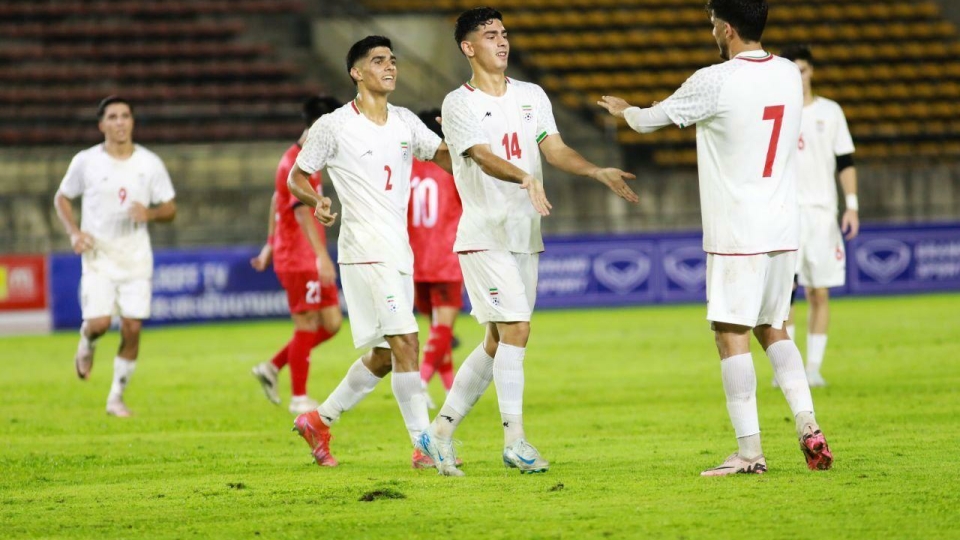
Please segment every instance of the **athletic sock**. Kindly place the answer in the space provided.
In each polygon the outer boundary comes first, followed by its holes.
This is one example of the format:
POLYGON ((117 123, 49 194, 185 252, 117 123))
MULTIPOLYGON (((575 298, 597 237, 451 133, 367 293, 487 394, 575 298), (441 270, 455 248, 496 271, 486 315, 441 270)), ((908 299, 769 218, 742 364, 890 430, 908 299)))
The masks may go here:
POLYGON ((114 360, 114 373, 113 380, 108 397, 108 402, 110 401, 122 399, 124 391, 136 367, 136 361, 123 358, 117 355, 114 360))
POLYGON ((412 442, 416 441, 420 435, 429 425, 429 415, 418 372, 393 372, 391 378, 392 389, 412 442))
POLYGON ((824 357, 825 350, 827 343, 827 334, 808 334, 807 339, 807 362, 806 373, 819 373, 824 357))
POLYGON ((738 454, 745 459, 752 459, 759 455, 759 435, 760 431, 756 399, 756 376, 751 354, 747 353, 726 358, 721 361, 721 373, 728 411, 738 442, 738 454))
POLYGON ((451 389, 438 415, 433 423, 437 435, 443 438, 449 439, 465 416, 469 414, 475 404, 489 386, 493 378, 493 372, 494 358, 489 356, 481 343, 464 361, 457 372, 451 389))
POLYGON ((443 325, 432 325, 430 329, 430 334, 427 342, 424 348, 423 363, 431 365, 436 369, 442 364, 443 358, 451 347, 452 339, 452 327, 443 325))
POLYGON ((526 349, 500 342, 495 356, 493 367, 493 377, 497 393, 504 431, 504 445, 508 446, 524 435, 522 420, 522 412, 524 381, 523 361, 526 349))
POLYGON ((317 330, 315 334, 315 338, 313 343, 313 347, 316 347, 333 337, 335 334, 330 332, 322 327, 317 330))
POLYGON ((291 383, 291 393, 295 396, 302 396, 306 395, 307 383, 309 372, 309 355, 314 343, 315 337, 315 332, 296 330, 288 346, 288 360, 290 369, 291 383))
POLYGON ((813 415, 814 411, 811 393, 804 369, 802 358, 798 349, 793 341, 787 340, 781 340, 771 345, 766 350, 778 384, 781 389, 796 420, 798 431, 806 424, 814 423, 813 415))
POLYGON ((345 377, 323 403, 318 407, 317 411, 326 425, 330 426, 338 420, 343 412, 350 410, 366 397, 376 386, 382 378, 377 377, 366 367, 361 358, 354 362, 349 369, 345 377))
POLYGON ((448 349, 447 353, 443 357, 442 361, 438 367, 438 372, 443 385, 446 392, 449 393, 452 387, 454 378, 454 369, 452 353, 452 349, 448 349))
POLYGON ((271 359, 270 363, 278 370, 282 369, 283 367, 287 365, 290 346, 292 342, 292 338, 281 350, 277 352, 275 356, 271 359))
POLYGON ((436 370, 436 366, 433 365, 426 361, 426 356, 422 362, 421 362, 419 371, 422 384, 423 388, 426 388, 430 380, 433 376, 436 370))

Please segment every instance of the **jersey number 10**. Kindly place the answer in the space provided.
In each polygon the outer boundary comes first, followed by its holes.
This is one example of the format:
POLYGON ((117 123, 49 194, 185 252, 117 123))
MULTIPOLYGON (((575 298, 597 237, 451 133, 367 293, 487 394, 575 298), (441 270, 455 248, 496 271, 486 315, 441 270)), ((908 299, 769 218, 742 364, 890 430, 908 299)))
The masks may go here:
POLYGON ((437 181, 432 178, 427 177, 422 179, 415 177, 411 180, 412 204, 412 223, 414 227, 418 227, 431 228, 435 226, 438 220, 439 202, 439 193, 437 181))

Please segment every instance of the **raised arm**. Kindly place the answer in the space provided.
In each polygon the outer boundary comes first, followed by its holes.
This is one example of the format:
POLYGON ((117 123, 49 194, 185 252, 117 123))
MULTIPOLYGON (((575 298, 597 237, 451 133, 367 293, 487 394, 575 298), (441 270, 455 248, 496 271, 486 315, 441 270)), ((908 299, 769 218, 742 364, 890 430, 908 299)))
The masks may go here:
POLYGON ((540 151, 552 166, 569 173, 591 178, 604 184, 620 197, 631 203, 639 203, 639 196, 625 183, 625 179, 635 179, 636 176, 616 168, 602 168, 585 159, 582 155, 564 143, 561 137, 559 133, 546 137, 540 144, 540 151))

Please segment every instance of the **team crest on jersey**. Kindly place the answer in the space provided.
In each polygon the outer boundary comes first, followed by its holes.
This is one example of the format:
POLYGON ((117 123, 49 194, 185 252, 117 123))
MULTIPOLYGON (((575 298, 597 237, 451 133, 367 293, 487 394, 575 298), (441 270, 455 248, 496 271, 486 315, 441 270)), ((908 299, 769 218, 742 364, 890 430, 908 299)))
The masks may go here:
POLYGON ((400 146, 402 157, 404 161, 408 160, 410 156, 410 152, 409 145, 407 142, 402 142, 401 141, 400 146))
POLYGON ((500 306, 500 300, 498 288, 489 288, 489 294, 490 300, 492 305, 496 306, 500 306))
POLYGON ((529 122, 533 120, 533 113, 532 106, 528 105, 523 105, 521 108, 523 116, 524 121, 529 122))
POLYGON ((386 297, 386 301, 387 307, 389 311, 394 313, 398 312, 398 309, 395 297, 392 295, 386 297))

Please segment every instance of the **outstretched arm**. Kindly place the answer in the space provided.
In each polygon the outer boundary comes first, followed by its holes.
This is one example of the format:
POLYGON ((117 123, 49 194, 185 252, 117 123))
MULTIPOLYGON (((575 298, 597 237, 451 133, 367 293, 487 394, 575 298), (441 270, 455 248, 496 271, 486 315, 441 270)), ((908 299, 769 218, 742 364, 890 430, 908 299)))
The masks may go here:
POLYGON ((598 105, 606 110, 612 115, 619 118, 624 118, 632 129, 641 133, 650 133, 673 123, 665 111, 655 103, 652 107, 644 109, 633 106, 621 98, 613 96, 603 96, 598 105))
POLYGON ((639 203, 639 196, 625 183, 624 179, 635 179, 636 176, 616 168, 602 168, 588 161, 576 151, 565 144, 558 133, 549 136, 540 143, 540 150, 550 164, 559 169, 572 174, 588 177, 601 182, 626 201, 633 203, 639 203))
POLYGON ((518 167, 495 155, 488 144, 476 144, 466 151, 468 156, 473 159, 485 174, 503 181, 518 184, 528 191, 531 202, 538 213, 544 216, 549 215, 552 206, 546 198, 542 182, 532 175, 527 173, 518 167))

